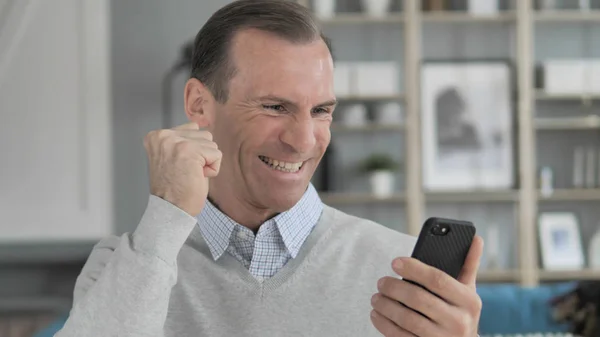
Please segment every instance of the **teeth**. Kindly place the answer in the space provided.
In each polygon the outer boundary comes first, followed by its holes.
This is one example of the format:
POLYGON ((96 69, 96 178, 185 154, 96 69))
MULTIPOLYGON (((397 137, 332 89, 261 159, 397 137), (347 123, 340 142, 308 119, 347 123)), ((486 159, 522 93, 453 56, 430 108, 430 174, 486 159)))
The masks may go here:
POLYGON ((290 163, 276 160, 263 156, 259 156, 260 159, 264 162, 272 167, 272 168, 291 173, 297 172, 302 166, 303 162, 294 163, 290 163))

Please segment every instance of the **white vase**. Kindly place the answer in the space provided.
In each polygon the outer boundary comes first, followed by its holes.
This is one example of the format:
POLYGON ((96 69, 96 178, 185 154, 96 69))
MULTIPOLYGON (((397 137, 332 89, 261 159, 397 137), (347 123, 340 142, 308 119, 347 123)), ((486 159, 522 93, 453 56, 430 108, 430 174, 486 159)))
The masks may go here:
POLYGON ((390 0, 362 0, 362 8, 366 11, 369 16, 374 17, 382 17, 386 16, 389 10, 391 2, 390 0))
POLYGON ((375 108, 375 120, 377 124, 384 125, 397 125, 401 124, 403 120, 402 111, 402 105, 398 102, 387 102, 378 104, 375 108))
POLYGON ((358 103, 356 104, 352 104, 347 107, 341 112, 344 125, 352 127, 357 127, 366 125, 367 119, 367 107, 363 104, 358 103))
POLYGON ((376 197, 383 198, 388 197, 392 195, 394 190, 394 176, 393 172, 385 170, 378 170, 380 171, 375 171, 370 174, 370 181, 372 192, 376 197))
POLYGON ((313 6, 315 13, 316 16, 321 19, 325 19, 332 18, 335 14, 336 4, 336 0, 313 0, 313 6))
POLYGON ((499 10, 499 0, 469 0, 468 7, 469 13, 477 15, 486 15, 497 14, 499 10))

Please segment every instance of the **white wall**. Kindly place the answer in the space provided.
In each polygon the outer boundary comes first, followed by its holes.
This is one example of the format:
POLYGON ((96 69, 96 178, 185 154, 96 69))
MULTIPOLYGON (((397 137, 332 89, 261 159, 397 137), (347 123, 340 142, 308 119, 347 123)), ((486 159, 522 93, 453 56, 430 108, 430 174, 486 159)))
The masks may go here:
MULTIPOLYGON (((179 56, 179 49, 182 44, 193 38, 212 13, 230 1, 226 0, 182 0, 174 1, 152 0, 113 0, 112 5, 112 43, 114 120, 116 216, 119 231, 130 231, 135 228, 145 207, 149 191, 146 158, 142 140, 146 133, 161 126, 161 82, 165 72, 179 56)), ((183 109, 183 87, 187 75, 182 74, 173 91, 174 111, 177 123, 186 121, 183 109)))

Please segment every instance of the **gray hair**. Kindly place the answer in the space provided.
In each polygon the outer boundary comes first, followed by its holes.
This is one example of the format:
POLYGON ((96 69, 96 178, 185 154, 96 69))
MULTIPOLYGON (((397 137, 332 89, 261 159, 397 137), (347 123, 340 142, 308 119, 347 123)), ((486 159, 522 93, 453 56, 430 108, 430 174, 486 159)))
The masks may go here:
POLYGON ((325 42, 331 54, 332 51, 331 42, 322 32, 316 20, 310 10, 301 5, 289 0, 237 0, 223 7, 213 14, 196 35, 193 48, 191 77, 197 79, 207 86, 218 102, 225 103, 228 99, 229 94, 228 89, 230 80, 235 75, 236 70, 229 53, 231 42, 237 32, 243 29, 256 29, 271 33, 294 43, 310 43, 320 38, 325 42))

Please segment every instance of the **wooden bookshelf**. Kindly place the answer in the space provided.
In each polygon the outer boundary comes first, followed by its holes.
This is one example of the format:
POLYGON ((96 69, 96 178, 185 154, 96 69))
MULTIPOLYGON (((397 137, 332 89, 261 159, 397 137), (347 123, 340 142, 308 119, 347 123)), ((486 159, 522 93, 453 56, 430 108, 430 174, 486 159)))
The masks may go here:
POLYGON ((540 281, 558 281, 581 280, 600 280, 600 270, 594 269, 586 269, 570 271, 550 271, 541 269, 540 271, 539 269, 540 281))
POLYGON ((548 93, 543 90, 538 89, 535 93, 535 99, 542 101, 591 101, 600 100, 600 93, 579 93, 575 94, 575 93, 556 94, 548 93))
POLYGON ((600 11, 598 10, 583 11, 577 10, 548 10, 544 11, 537 11, 534 16, 534 20, 540 22, 600 22, 600 11))
POLYGON ((548 201, 600 201, 600 189, 558 189, 554 190, 551 196, 545 197, 538 191, 538 199, 541 201, 547 200, 548 201))
POLYGON ((581 117, 553 118, 537 118, 535 122, 537 130, 591 130, 600 129, 600 117, 595 115, 589 115, 591 116, 581 117))
MULTIPOLYGON (((537 138, 540 131, 599 130, 600 125, 599 117, 536 118, 536 104, 545 105, 557 103, 580 103, 595 110, 600 102, 600 93, 550 94, 535 87, 534 69, 536 64, 537 29, 543 29, 544 25, 535 26, 543 22, 570 22, 580 24, 600 21, 600 11, 535 11, 534 0, 519 0, 514 2, 516 8, 491 15, 474 15, 464 11, 448 11, 424 12, 420 2, 412 0, 402 0, 402 13, 394 13, 382 19, 369 18, 359 13, 343 13, 323 22, 335 24, 353 24, 378 23, 397 24, 402 33, 394 37, 402 42, 401 55, 392 55, 403 62, 402 82, 404 91, 401 95, 370 97, 339 97, 340 102, 360 102, 403 101, 405 124, 401 127, 403 139, 405 172, 405 191, 389 198, 379 199, 367 193, 343 193, 323 194, 323 199, 333 205, 339 205, 400 204, 405 205, 407 230, 408 234, 417 236, 429 203, 513 203, 517 223, 515 236, 517 253, 515 263, 518 267, 508 270, 480 270, 480 282, 514 282, 524 286, 534 286, 543 281, 563 279, 569 280, 594 279, 598 273, 587 270, 567 273, 543 271, 538 267, 539 255, 537 221, 540 206, 548 202, 600 201, 600 189, 556 189, 550 197, 543 197, 538 188, 537 138), (455 191, 433 192, 424 190, 422 185, 423 163, 421 124, 422 119, 420 70, 424 58, 424 30, 437 23, 462 24, 457 31, 448 34, 468 34, 461 29, 477 29, 486 24, 514 27, 514 39, 511 31, 511 49, 510 54, 515 66, 515 137, 518 141, 515 153, 519 186, 518 190, 498 191, 455 191)), ((336 125, 331 128, 337 132, 392 132, 401 130, 388 126, 369 126, 357 128, 347 128, 336 125)), ((309 0, 297 0, 309 5, 309 0)))

